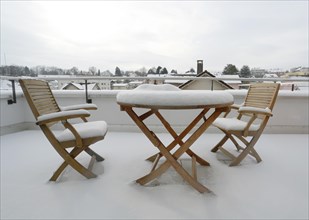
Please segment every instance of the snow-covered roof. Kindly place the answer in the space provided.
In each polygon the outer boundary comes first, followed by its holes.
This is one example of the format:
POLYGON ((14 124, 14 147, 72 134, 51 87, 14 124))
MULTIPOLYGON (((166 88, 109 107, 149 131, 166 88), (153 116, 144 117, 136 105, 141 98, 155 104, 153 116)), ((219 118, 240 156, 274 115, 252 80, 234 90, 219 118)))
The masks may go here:
POLYGON ((133 81, 129 82, 129 84, 143 84, 143 82, 141 81, 133 81))
MULTIPOLYGON (((239 75, 221 75, 217 77, 222 78, 227 78, 238 79, 240 78, 239 75)), ((225 80, 223 79, 224 82, 230 84, 236 84, 234 83, 238 84, 242 82, 239 80, 225 80)))
POLYGON ((277 74, 273 73, 269 74, 264 74, 263 78, 276 78, 279 76, 277 74))
MULTIPOLYGON (((72 83, 68 83, 62 86, 64 87, 60 88, 63 89, 69 86, 69 85, 73 85, 75 87, 80 90, 85 90, 85 84, 74 83, 70 82, 72 83)), ((88 85, 87 83, 87 87, 90 91, 91 90, 96 86, 96 83, 89 83, 88 85)))
POLYGON ((126 83, 114 83, 113 86, 121 87, 125 87, 129 85, 126 83))

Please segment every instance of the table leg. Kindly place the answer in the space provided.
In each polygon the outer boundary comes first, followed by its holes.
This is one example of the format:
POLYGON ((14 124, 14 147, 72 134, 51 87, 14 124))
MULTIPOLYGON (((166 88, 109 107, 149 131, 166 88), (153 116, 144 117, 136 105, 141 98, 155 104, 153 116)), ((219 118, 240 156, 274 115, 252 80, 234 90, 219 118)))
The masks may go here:
MULTIPOLYGON (((167 170, 172 165, 176 171, 189 183, 197 190, 202 193, 205 192, 209 192, 209 190, 192 177, 176 160, 184 153, 188 151, 190 147, 203 133, 221 113, 224 108, 217 108, 206 121, 204 121, 202 125, 188 138, 186 142, 176 140, 182 136, 180 135, 176 137, 176 138, 169 146, 165 147, 163 144, 155 134, 151 132, 148 128, 142 121, 137 114, 133 111, 132 107, 125 107, 124 109, 148 138, 159 150, 162 156, 166 157, 166 161, 157 168, 152 171, 148 174, 142 177, 135 181, 143 185, 151 181, 155 178, 159 176, 167 170), (172 146, 177 144, 177 142, 180 146, 173 155, 168 150, 172 146)), ((190 125, 184 131, 191 130, 190 125)))
MULTIPOLYGON (((171 135, 173 136, 174 140, 169 146, 167 149, 170 151, 174 148, 177 144, 182 145, 183 143, 182 139, 186 136, 199 121, 203 118, 205 118, 205 114, 210 110, 208 109, 203 109, 199 115, 194 119, 180 135, 177 135, 177 134, 172 128, 169 123, 165 120, 161 114, 157 111, 155 113, 158 118, 162 123, 171 135)), ((197 162, 198 162, 202 165, 207 166, 211 165, 209 163, 201 158, 191 150, 189 148, 187 152, 186 152, 192 159, 192 156, 195 156, 197 158, 197 162)), ((162 157, 162 154, 158 153, 157 154, 154 155, 146 159, 147 160, 152 162, 156 159, 157 155, 158 154, 162 157)))
MULTIPOLYGON (((180 135, 177 135, 177 134, 173 128, 171 126, 159 112, 160 111, 155 112, 155 114, 165 127, 167 130, 172 136, 177 143, 177 144, 181 146, 185 143, 182 140, 203 117, 204 119, 205 114, 210 110, 208 109, 204 109, 188 126, 180 135)), ((206 161, 193 152, 193 151, 189 149, 185 152, 192 158, 193 156, 199 164, 205 166, 210 166, 210 164, 206 161)))

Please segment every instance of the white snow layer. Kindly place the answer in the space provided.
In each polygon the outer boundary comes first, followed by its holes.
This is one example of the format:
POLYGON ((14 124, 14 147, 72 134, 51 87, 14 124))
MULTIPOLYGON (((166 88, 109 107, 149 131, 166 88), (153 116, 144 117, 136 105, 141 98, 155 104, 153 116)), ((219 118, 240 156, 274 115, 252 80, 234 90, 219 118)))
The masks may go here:
MULTIPOLYGON (((245 121, 240 120, 236 118, 217 118, 213 123, 213 125, 224 129, 227 130, 231 130, 240 131, 244 130, 248 123, 245 121)), ((260 125, 254 124, 252 124, 249 129, 249 131, 256 131, 259 129, 260 125)))
MULTIPOLYGON (((250 157, 245 158, 238 167, 228 167, 229 160, 220 153, 211 153, 210 149, 222 138, 224 134, 203 134, 194 144, 191 149, 210 163, 208 167, 197 165, 197 174, 198 180, 213 192, 201 194, 187 183, 171 168, 151 184, 144 186, 138 184, 133 181, 151 171, 152 163, 144 160, 158 151, 142 133, 136 133, 108 132, 104 140, 95 144, 92 148, 106 159, 102 162, 95 162, 93 172, 99 176, 93 179, 87 179, 68 166, 58 181, 54 183, 47 181, 63 160, 50 144, 42 132, 38 130, 29 130, 12 134, 1 136, 1 167, 1 195, 1 205, 0 219, 7 219, 308 219, 308 135, 290 134, 264 134, 257 143, 255 148, 264 160, 258 164, 250 157)), ((191 174, 191 162, 186 154, 181 157, 182 166, 191 174)), ((90 155, 83 153, 77 158, 84 166, 88 166, 90 155)), ((169 133, 158 134, 163 142, 168 143, 171 139, 169 133)), ((227 147, 236 150, 232 143, 228 142, 227 147)))
MULTIPOLYGON (((107 130, 107 123, 104 121, 94 121, 92 122, 80 123, 71 125, 76 129, 76 130, 81 137, 82 138, 89 138, 99 136, 103 136, 106 134, 107 130)), ((63 132, 57 135, 56 134, 56 138, 61 142, 64 141, 75 140, 75 136, 73 134, 69 129, 65 129, 63 132)))
POLYGON ((89 109, 91 108, 96 109, 97 107, 97 105, 95 104, 76 104, 78 105, 63 106, 59 106, 59 108, 63 111, 73 110, 84 109, 89 109))
POLYGON ((72 110, 57 112, 52 113, 39 116, 37 119, 37 122, 42 122, 42 121, 54 119, 68 116, 72 116, 85 115, 90 115, 90 113, 86 110, 80 109, 82 110, 72 110))
POLYGON ((175 106, 173 107, 181 106, 185 106, 189 107, 192 106, 196 106, 226 104, 232 104, 234 100, 232 95, 225 91, 218 91, 196 90, 181 90, 177 87, 167 84, 161 85, 142 85, 133 90, 123 91, 119 92, 117 96, 117 102, 120 104, 138 105, 153 106, 175 106))

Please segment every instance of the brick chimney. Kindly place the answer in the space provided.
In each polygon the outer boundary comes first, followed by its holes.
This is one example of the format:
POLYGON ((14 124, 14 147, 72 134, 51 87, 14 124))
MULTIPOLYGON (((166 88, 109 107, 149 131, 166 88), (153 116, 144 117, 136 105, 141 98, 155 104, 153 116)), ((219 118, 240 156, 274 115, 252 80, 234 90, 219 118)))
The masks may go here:
POLYGON ((203 60, 197 60, 197 74, 201 73, 202 71, 203 73, 203 60))

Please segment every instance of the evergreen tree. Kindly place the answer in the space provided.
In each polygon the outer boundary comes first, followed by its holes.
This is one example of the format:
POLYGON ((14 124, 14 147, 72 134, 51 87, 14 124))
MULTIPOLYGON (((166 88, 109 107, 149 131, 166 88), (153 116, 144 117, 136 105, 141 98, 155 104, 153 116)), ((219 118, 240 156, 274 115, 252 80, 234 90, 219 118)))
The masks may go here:
POLYGON ((160 74, 168 74, 168 72, 166 68, 164 67, 165 68, 161 69, 160 74))
POLYGON ((238 75, 239 72, 235 65, 231 64, 227 64, 227 65, 224 69, 222 74, 225 75, 238 75))
POLYGON ((245 65, 241 68, 240 73, 240 77, 247 78, 249 78, 251 76, 251 72, 249 66, 245 65))
POLYGON ((171 73, 176 74, 177 74, 177 70, 172 69, 171 72, 171 73))
POLYGON ((121 71, 119 67, 116 67, 115 72, 115 76, 122 76, 122 75, 121 71))
POLYGON ((30 76, 31 75, 30 70, 27 66, 24 68, 24 71, 26 76, 30 76))
POLYGON ((149 69, 147 73, 147 75, 150 74, 156 74, 156 68, 154 67, 150 69, 149 69))
POLYGON ((185 72, 185 73, 194 74, 195 72, 194 68, 189 68, 191 69, 185 72))
POLYGON ((160 72, 162 68, 161 66, 158 66, 156 70, 156 74, 160 74, 160 72))

